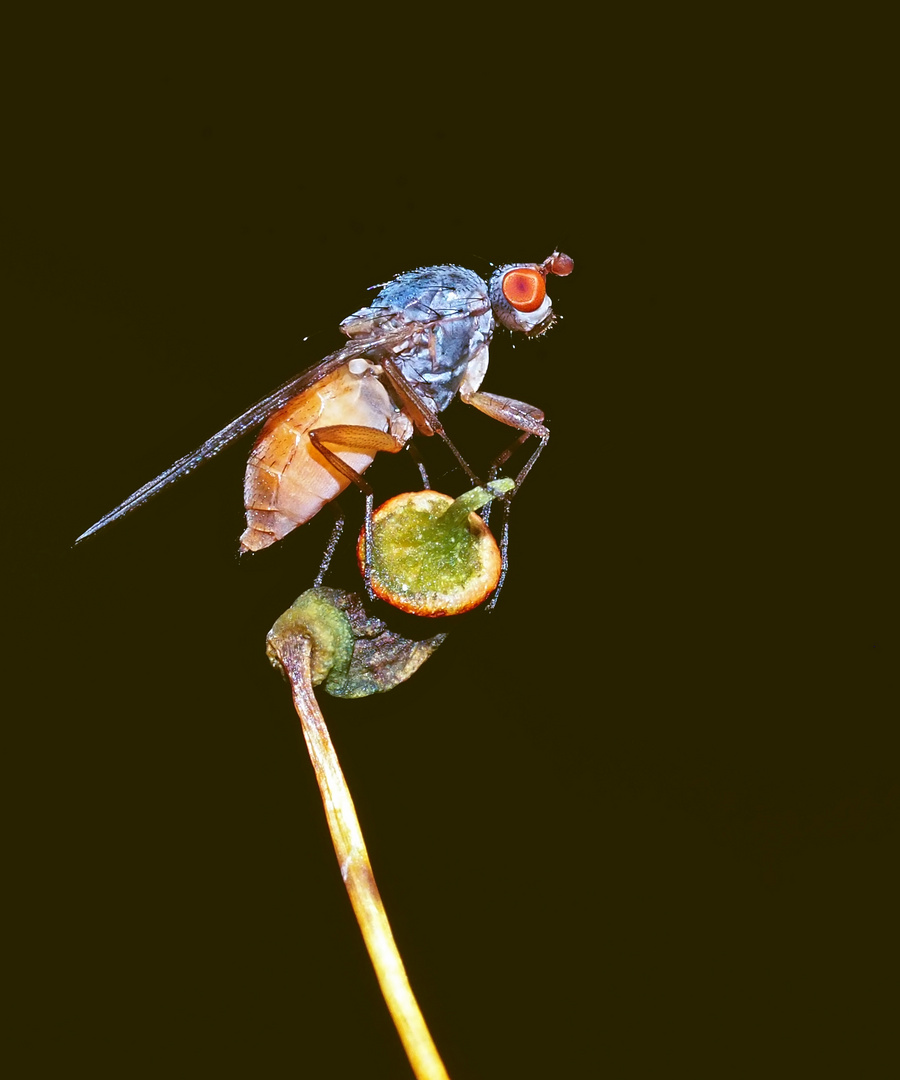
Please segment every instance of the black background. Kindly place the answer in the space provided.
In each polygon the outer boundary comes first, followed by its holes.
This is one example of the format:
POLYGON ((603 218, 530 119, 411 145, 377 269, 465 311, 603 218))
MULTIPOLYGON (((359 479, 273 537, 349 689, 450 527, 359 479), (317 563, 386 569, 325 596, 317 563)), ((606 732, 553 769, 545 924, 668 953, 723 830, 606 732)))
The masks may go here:
MULTIPOLYGON (((550 283, 561 324, 537 343, 497 337, 485 388, 541 405, 554 436, 514 508, 509 582, 494 615, 467 619, 412 681, 381 698, 323 704, 359 812, 382 894, 419 1001, 452 1077, 600 1075, 797 1075, 812 1061, 876 1057, 885 1035, 882 984, 891 968, 897 817, 895 645, 886 533, 891 496, 884 415, 886 354, 877 332, 879 138, 846 102, 839 60, 866 50, 866 39, 827 51, 783 27, 565 26, 544 17, 520 47, 503 27, 452 19, 433 27, 347 12, 326 29, 264 21, 58 22, 21 37, 28 58, 12 87, 11 195, 3 222, 6 369, 11 378, 6 567, 9 628, 25 654, 8 673, 14 879, 22 913, 8 928, 24 962, 13 967, 26 1076, 87 1069, 94 1076, 409 1076, 346 899, 289 694, 263 655, 266 630, 313 577, 329 525, 317 519, 269 552, 237 560, 246 440, 109 531, 74 549, 73 538, 130 492, 270 389, 340 344, 337 322, 366 301, 366 288, 415 265, 541 260, 557 245, 576 260, 573 276, 550 283)), ((456 402, 445 423, 476 468, 505 444, 505 431, 456 402)), ((368 474, 384 498, 415 483, 411 464, 389 458, 368 474)), ((463 489, 442 446, 423 446, 437 488, 463 489)), ((878 63, 871 63, 859 100, 878 97, 878 63)))

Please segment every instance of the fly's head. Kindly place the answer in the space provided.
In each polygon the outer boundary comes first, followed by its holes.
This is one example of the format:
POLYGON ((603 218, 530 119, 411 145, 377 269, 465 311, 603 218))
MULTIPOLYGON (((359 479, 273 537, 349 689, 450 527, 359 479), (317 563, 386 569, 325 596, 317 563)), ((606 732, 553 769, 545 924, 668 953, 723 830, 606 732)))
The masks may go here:
POLYGON ((494 315, 498 322, 509 330, 522 332, 530 337, 537 337, 549 330, 556 319, 546 288, 547 275, 567 276, 574 269, 574 262, 570 257, 555 250, 542 264, 510 264, 500 267, 491 277, 489 288, 490 299, 494 315))

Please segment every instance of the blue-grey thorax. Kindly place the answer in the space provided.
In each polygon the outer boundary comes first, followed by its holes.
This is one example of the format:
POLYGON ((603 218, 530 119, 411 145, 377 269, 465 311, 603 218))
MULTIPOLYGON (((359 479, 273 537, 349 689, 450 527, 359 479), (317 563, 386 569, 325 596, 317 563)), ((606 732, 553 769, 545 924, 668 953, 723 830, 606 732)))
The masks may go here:
POLYGON ((394 356, 407 380, 418 390, 429 398, 437 412, 446 408, 456 394, 469 362, 491 340, 494 322, 486 283, 474 272, 458 266, 440 266, 403 273, 385 285, 369 307, 361 309, 341 322, 341 329, 349 338, 372 343, 372 359, 378 359, 378 344, 387 336, 406 329, 409 333, 408 346, 394 356))

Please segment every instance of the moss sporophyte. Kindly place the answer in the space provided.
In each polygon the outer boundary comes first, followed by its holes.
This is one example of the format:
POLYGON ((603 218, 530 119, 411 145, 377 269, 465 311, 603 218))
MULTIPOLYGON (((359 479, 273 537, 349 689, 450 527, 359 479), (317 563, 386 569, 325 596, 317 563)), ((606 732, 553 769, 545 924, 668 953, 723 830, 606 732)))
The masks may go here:
POLYGON ((354 805, 333 744, 314 693, 315 684, 338 696, 357 697, 386 690, 407 679, 447 635, 441 634, 422 642, 406 639, 388 630, 384 624, 367 616, 359 596, 334 589, 316 588, 307 591, 279 618, 266 639, 269 659, 284 672, 291 685, 292 695, 321 794, 329 828, 344 882, 380 985, 417 1080, 449 1080, 446 1071, 414 997, 381 900, 354 805))
MULTIPOLYGON (((403 494, 388 501, 374 513, 372 521, 371 583, 376 595, 401 610, 426 617, 435 617, 462 613, 475 607, 490 595, 499 581, 502 565, 500 549, 487 525, 474 511, 516 487, 511 479, 502 479, 472 489, 457 499, 429 490, 403 494)), ((357 554, 361 568, 365 566, 366 550, 364 529, 358 543, 357 554)))
POLYGON ((318 587, 305 591, 277 620, 267 638, 267 654, 276 667, 283 667, 280 657, 285 641, 303 639, 310 642, 309 677, 312 686, 322 688, 333 697, 357 698, 387 691, 409 678, 446 638, 445 632, 422 639, 404 637, 367 612, 359 595, 328 587, 318 587))

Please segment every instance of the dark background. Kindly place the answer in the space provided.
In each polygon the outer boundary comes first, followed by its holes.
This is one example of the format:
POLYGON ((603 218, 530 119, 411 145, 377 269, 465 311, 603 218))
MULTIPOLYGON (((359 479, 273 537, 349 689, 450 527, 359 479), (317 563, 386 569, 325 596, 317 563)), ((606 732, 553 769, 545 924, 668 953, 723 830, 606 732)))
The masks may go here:
MULTIPOLYGON (((246 440, 114 528, 73 549, 74 537, 138 486, 285 379, 339 345, 338 322, 366 301, 366 288, 414 266, 456 261, 488 276, 491 262, 543 259, 556 245, 575 258, 575 274, 550 285, 562 323, 537 343, 497 339, 485 388, 541 405, 554 437, 514 508, 509 582, 494 615, 466 620, 411 682, 380 698, 322 703, 362 821, 383 898, 421 1006, 452 1077, 600 1075, 797 1075, 813 1060, 850 1061, 863 1076, 885 1040, 884 984, 893 964, 897 804, 895 620, 886 529, 896 481, 888 467, 884 345, 874 323, 887 291, 878 284, 880 143, 868 109, 847 106, 848 80, 863 104, 878 100, 878 62, 850 81, 842 65, 870 48, 865 36, 831 47, 785 27, 569 26, 544 18, 521 47, 502 25, 397 23, 346 12, 344 25, 317 29, 264 22, 79 20, 22 34, 23 63, 10 95, 12 192, 3 216, 4 357, 11 382, 6 574, 10 630, 24 650, 8 672, 13 878, 22 913, 10 924, 24 1076, 87 1068, 93 1076, 405 1076, 409 1073, 346 900, 288 690, 264 659, 265 632, 314 575, 329 525, 317 519, 269 552, 237 560, 246 440)), ((505 444, 505 431, 457 402, 444 421, 476 468, 505 444)), ((410 463, 388 458, 368 474, 382 497, 415 484, 410 463)), ((423 446, 437 488, 464 488, 442 446, 423 446)))

